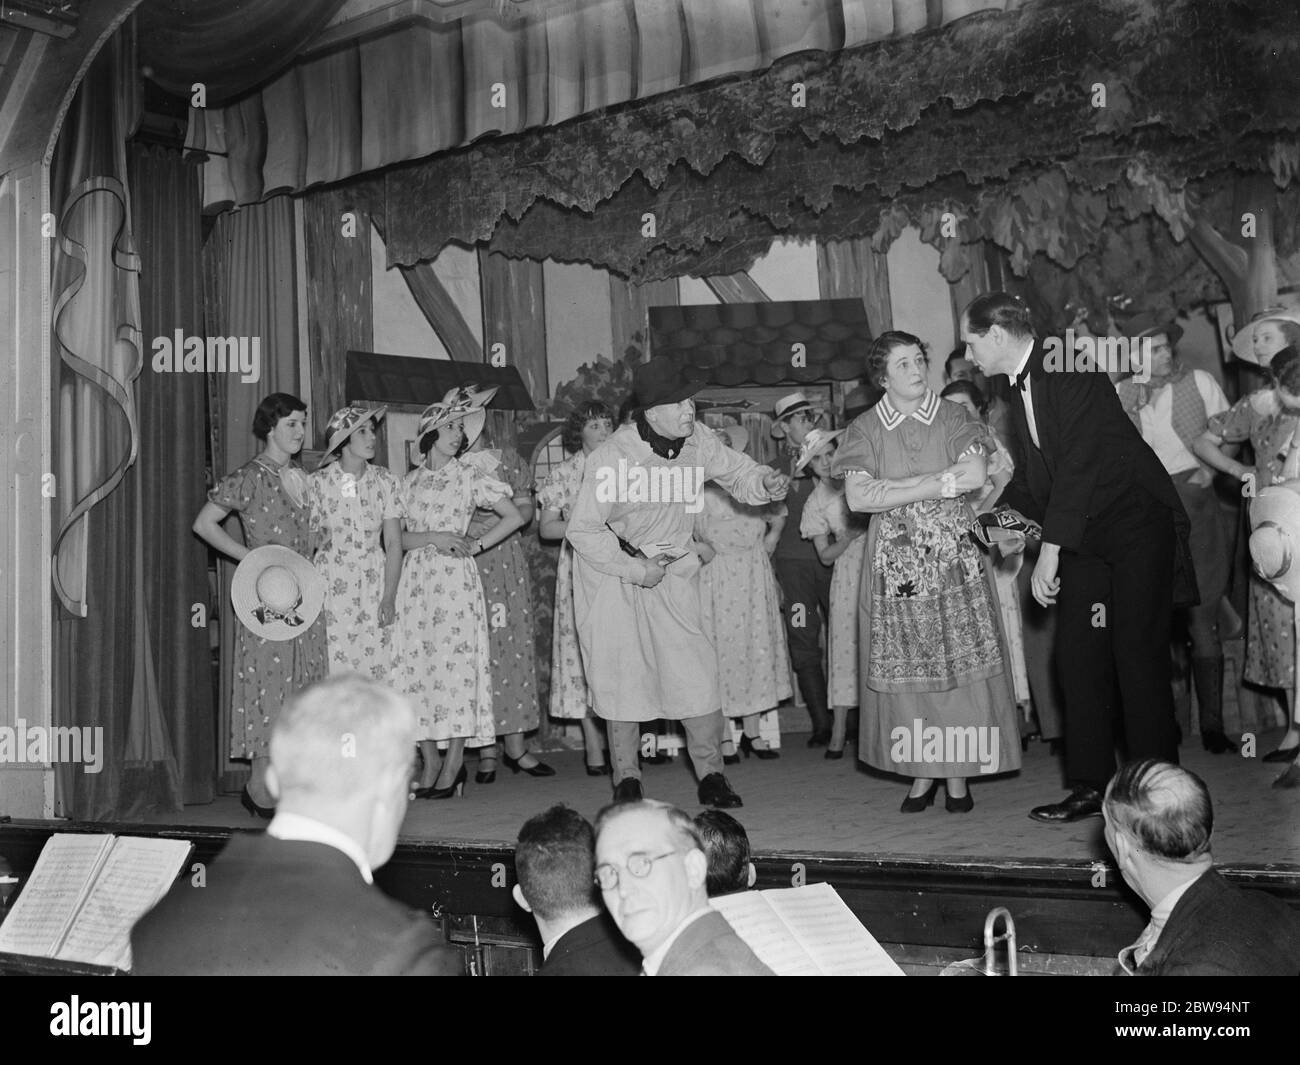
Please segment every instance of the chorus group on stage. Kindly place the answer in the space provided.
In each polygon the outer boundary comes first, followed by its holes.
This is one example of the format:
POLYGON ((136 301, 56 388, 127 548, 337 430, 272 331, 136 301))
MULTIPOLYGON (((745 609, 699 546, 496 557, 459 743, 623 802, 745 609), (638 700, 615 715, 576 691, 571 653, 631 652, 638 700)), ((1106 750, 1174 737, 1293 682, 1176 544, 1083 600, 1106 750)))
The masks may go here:
MULTIPOLYGON (((746 428, 696 422, 696 384, 653 362, 637 369, 635 392, 619 415, 595 400, 576 405, 561 435, 568 457, 537 485, 523 458, 486 440, 486 408, 496 390, 461 386, 423 412, 405 477, 374 461, 382 410, 347 406, 328 419, 325 455, 310 474, 293 461, 305 443, 306 405, 284 392, 265 397, 253 421, 260 454, 218 481, 193 527, 216 550, 248 566, 266 546, 283 550, 240 584, 245 602, 234 648, 231 756, 252 763, 244 805, 268 816, 267 744, 278 708, 291 693, 330 673, 360 673, 405 693, 419 713, 417 797, 440 798, 464 793, 467 748, 478 752, 477 783, 492 783, 499 763, 534 776, 553 775, 524 745, 542 713, 581 726, 588 775, 612 773, 616 799, 640 798, 641 732, 678 722, 706 805, 740 806, 722 767, 744 757, 779 758, 778 706, 798 692, 813 730, 807 743, 840 760, 854 732, 861 761, 912 781, 900 809, 919 813, 934 803, 941 780, 948 812, 972 810, 971 778, 1016 771, 1028 733, 1065 744, 1071 798, 1033 812, 1040 821, 1095 816, 1120 736, 1096 725, 1107 714, 1146 756, 1177 758, 1167 660, 1171 612, 1184 606, 1204 746, 1218 753, 1236 748, 1223 731, 1223 634, 1233 529, 1212 488, 1216 470, 1263 489, 1300 480, 1300 319, 1282 312, 1253 324, 1240 355, 1268 370, 1270 385, 1230 405, 1213 376, 1179 363, 1177 325, 1154 319, 1129 324, 1155 351, 1148 380, 1047 373, 1023 303, 999 293, 974 302, 936 392, 925 345, 911 332, 886 331, 865 351, 863 379, 876 400, 845 417, 795 391, 769 413, 782 458, 775 468, 756 463, 746 428), (559 542, 548 705, 540 704, 530 583, 521 535, 559 542), (704 472, 698 498, 609 500, 599 490, 613 467, 704 472), (1111 605, 1114 632, 1142 617, 1147 659, 1081 627, 1080 596, 1111 605), (1155 596, 1153 614, 1119 580, 1145 543, 1156 543, 1160 563, 1139 568, 1136 592, 1155 596), (1126 456, 1119 471, 1098 475, 1079 461, 1104 438, 1126 456), (1009 533, 987 542, 972 533, 986 514, 1009 533), (313 570, 322 587, 319 613, 306 612, 313 570), (275 594, 276 581, 297 574, 299 594, 275 594), (979 743, 921 745, 934 732, 979 743), (231 513, 243 527, 242 543, 222 528, 231 513), (1253 466, 1236 458, 1239 444, 1253 448, 1253 466), (1137 707, 1138 690, 1153 692, 1154 706, 1137 707)), ((1295 617, 1284 581, 1252 576, 1245 679, 1290 693, 1295 685, 1295 617)), ((1290 762, 1300 745, 1294 724, 1272 759, 1290 762)))

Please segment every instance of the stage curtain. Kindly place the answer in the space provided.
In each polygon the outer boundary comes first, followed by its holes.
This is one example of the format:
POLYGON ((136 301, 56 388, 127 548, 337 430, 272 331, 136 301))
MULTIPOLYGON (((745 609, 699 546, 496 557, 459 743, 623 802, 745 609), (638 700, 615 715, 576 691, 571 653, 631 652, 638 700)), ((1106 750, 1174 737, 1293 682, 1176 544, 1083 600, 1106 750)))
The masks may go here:
POLYGON ((143 359, 139 294, 139 259, 134 253, 125 150, 138 107, 133 40, 126 31, 109 42, 92 65, 73 102, 56 148, 51 175, 51 203, 59 228, 53 251, 52 348, 59 358, 52 368, 56 402, 54 421, 56 543, 55 580, 62 607, 54 631, 53 719, 56 726, 89 729, 101 762, 97 771, 83 746, 82 764, 56 763, 56 807, 61 814, 83 820, 131 820, 147 812, 179 811, 178 775, 156 681, 146 594, 145 538, 139 482, 136 386, 143 359))
POLYGON ((321 431, 332 413, 346 403, 345 388, 346 354, 347 350, 373 351, 373 293, 370 221, 363 212, 352 209, 349 199, 337 189, 311 193, 302 199, 306 273, 308 351, 311 373, 311 397, 303 397, 309 403, 309 426, 321 431))
POLYGON ((151 79, 169 92, 190 99, 195 83, 203 83, 209 108, 238 96, 273 76, 290 63, 301 46, 317 35, 341 8, 345 0, 295 0, 289 5, 280 0, 150 0, 136 11, 141 62, 149 67, 151 79))
POLYGON ((490 361, 500 355, 506 363, 518 369, 530 395, 536 403, 550 394, 546 353, 546 343, 543 266, 540 261, 510 258, 481 247, 478 252, 480 269, 484 329, 483 350, 485 359, 490 361), (493 349, 496 344, 504 345, 501 349, 493 349))
POLYGON ((874 251, 868 240, 819 241, 817 249, 819 292, 822 299, 847 298, 861 298, 865 306, 868 325, 874 337, 893 328, 886 253, 874 251))
MULTIPOLYGON (((294 215, 291 200, 286 195, 219 216, 204 246, 205 314, 208 336, 259 338, 261 355, 260 378, 253 382, 243 382, 240 374, 208 375, 214 423, 212 452, 214 477, 219 478, 252 459, 260 448, 252 433, 252 418, 258 404, 269 393, 282 391, 297 395, 299 388, 294 215)), ((221 790, 239 790, 247 773, 247 765, 228 760, 235 621, 228 594, 235 565, 229 560, 221 559, 219 601, 221 667, 217 740, 221 790)), ((243 537, 236 515, 228 517, 225 528, 236 539, 243 537)))
MULTIPOLYGON (((193 518, 205 503, 206 391, 202 373, 156 373, 146 366, 137 386, 141 444, 137 467, 144 518, 141 534, 148 559, 146 597, 162 711, 167 719, 185 804, 209 802, 213 797, 216 729, 209 630, 206 620, 210 605, 206 546, 190 531, 193 518), (202 622, 195 626, 194 606, 203 606, 202 622)), ((133 221, 141 260, 140 291, 144 337, 202 336, 204 332, 198 167, 184 161, 179 151, 133 145, 130 159, 133 221)))

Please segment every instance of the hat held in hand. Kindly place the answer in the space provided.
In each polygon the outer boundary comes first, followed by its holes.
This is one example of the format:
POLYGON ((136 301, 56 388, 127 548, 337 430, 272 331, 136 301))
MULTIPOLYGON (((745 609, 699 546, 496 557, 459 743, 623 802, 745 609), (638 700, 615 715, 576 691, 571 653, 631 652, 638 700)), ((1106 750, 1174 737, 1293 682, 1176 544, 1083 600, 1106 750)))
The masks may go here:
POLYGON ((277 545, 268 545, 251 550, 237 568, 231 583, 231 599, 237 616, 246 627, 260 638, 275 641, 292 640, 311 627, 323 608, 326 588, 325 579, 308 559, 289 548, 277 545))
POLYGON ((1292 487, 1275 485, 1261 490, 1250 506, 1251 535, 1249 541, 1249 551, 1256 572, 1282 595, 1292 602, 1300 602, 1300 519, 1300 497, 1292 487))

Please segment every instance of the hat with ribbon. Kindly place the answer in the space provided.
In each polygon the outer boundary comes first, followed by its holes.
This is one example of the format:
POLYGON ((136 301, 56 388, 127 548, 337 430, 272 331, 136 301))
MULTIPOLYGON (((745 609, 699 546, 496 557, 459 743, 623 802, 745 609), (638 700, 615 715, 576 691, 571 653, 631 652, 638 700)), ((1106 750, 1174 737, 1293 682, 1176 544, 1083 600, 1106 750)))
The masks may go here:
POLYGON ((830 447, 842 434, 843 430, 830 431, 818 428, 810 430, 801 446, 798 458, 795 467, 795 472, 801 470, 818 454, 830 447))
POLYGON ((1261 365, 1261 361, 1254 351, 1253 340, 1255 327, 1265 321, 1284 321, 1300 325, 1300 311, 1289 309, 1275 308, 1256 315, 1252 320, 1234 332, 1231 337, 1232 354, 1237 358, 1256 365, 1261 365))
POLYGON ((472 384, 459 386, 447 392, 442 401, 430 405, 422 412, 417 431, 417 443, 429 432, 457 421, 462 421, 465 435, 465 447, 471 446, 481 434, 486 420, 485 407, 497 393, 498 386, 482 389, 472 384))
POLYGON ((274 641, 292 640, 310 628, 322 611, 326 590, 325 578, 310 561, 290 548, 278 545, 267 545, 250 551, 237 567, 231 583, 231 600, 239 620, 258 637, 274 641))
POLYGON ((636 366, 633 372, 633 392, 637 406, 643 410, 657 406, 679 403, 691 398, 707 386, 704 381, 688 381, 678 365, 671 360, 663 358, 653 358, 649 361, 636 366))
POLYGON ((718 429, 717 433, 731 449, 743 453, 748 445, 749 433, 742 425, 727 425, 718 429))
POLYGON ((1291 487, 1273 486, 1261 490, 1250 506, 1251 531, 1249 549, 1256 572, 1291 602, 1300 602, 1300 496, 1291 487))
POLYGON ((814 409, 816 405, 811 402, 802 391, 787 395, 776 401, 774 408, 773 421, 779 423, 801 411, 814 409))
POLYGON ((330 418, 326 428, 328 443, 324 454, 317 465, 317 469, 324 468, 337 458, 339 450, 356 431, 369 422, 377 422, 386 415, 387 407, 369 408, 350 406, 336 411, 330 418))
POLYGON ((1120 329, 1128 336, 1137 339, 1163 334, 1167 337, 1171 347, 1177 344, 1183 334, 1183 330, 1173 319, 1150 312, 1143 312, 1124 322, 1120 329))

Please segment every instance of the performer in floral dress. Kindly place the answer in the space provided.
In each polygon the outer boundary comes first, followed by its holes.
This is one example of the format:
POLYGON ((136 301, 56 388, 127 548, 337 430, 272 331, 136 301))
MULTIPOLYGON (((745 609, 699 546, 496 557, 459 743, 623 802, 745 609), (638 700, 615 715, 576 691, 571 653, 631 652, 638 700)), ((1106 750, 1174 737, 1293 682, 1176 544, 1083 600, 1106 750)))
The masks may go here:
POLYGON ((313 528, 316 538, 315 564, 327 580, 326 611, 330 673, 356 672, 389 683, 396 668, 395 628, 396 596, 402 568, 401 526, 402 508, 399 480, 385 467, 372 463, 376 448, 375 424, 385 410, 350 407, 337 411, 328 422, 328 449, 311 481, 310 496, 313 528))
POLYGON ((591 401, 579 405, 567 419, 562 437, 563 447, 572 455, 553 470, 536 494, 540 510, 539 533, 543 539, 561 541, 555 589, 549 712, 554 719, 579 721, 582 729, 588 775, 601 775, 609 772, 603 751, 603 725, 593 712, 578 641, 573 600, 573 550, 564 538, 571 509, 581 483, 587 455, 606 440, 613 430, 613 413, 603 404, 591 401))
MULTIPOLYGON (((253 419, 253 434, 265 446, 254 459, 225 477, 209 492, 209 500, 194 522, 194 531, 214 548, 237 561, 262 545, 283 545, 309 558, 312 552, 306 474, 290 460, 304 447, 306 406, 299 398, 286 393, 274 393, 261 400, 253 419), (238 512, 245 539, 242 544, 220 528, 230 512, 238 512)), ((273 641, 259 637, 241 624, 237 627, 229 757, 250 760, 252 772, 243 796, 244 805, 269 817, 273 803, 265 782, 270 734, 281 705, 294 691, 327 675, 325 619, 323 615, 293 641, 273 641)))

